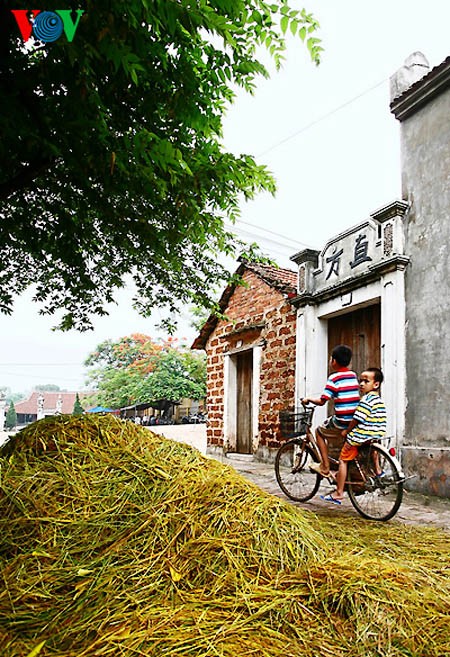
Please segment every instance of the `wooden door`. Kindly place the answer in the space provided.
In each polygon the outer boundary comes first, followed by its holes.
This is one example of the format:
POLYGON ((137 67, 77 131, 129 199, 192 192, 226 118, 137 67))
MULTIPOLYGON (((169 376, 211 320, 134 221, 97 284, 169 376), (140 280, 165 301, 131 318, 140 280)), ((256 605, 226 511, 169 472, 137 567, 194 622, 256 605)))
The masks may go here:
POLYGON ((345 344, 352 348, 353 354, 352 362, 350 366, 358 375, 368 367, 380 367, 381 361, 381 347, 380 343, 381 331, 381 319, 380 304, 375 304, 328 320, 328 343, 329 355, 336 344, 345 344))
POLYGON ((237 412, 236 421, 236 449, 238 453, 252 453, 252 390, 253 368, 253 351, 249 350, 237 355, 237 369, 236 373, 237 381, 237 401, 236 408, 237 412))

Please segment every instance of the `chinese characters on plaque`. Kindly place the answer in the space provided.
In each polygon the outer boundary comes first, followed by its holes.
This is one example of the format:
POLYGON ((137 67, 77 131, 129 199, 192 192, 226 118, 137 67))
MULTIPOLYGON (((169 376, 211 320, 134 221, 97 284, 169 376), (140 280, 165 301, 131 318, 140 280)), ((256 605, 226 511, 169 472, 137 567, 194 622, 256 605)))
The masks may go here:
MULTIPOLYGON (((350 268, 353 269, 365 262, 371 261, 373 259, 368 255, 369 243, 365 234, 359 234, 355 239, 353 255, 353 260, 349 262, 350 268)), ((343 248, 339 249, 336 245, 331 255, 326 258, 326 262, 328 266, 328 272, 325 280, 328 280, 332 275, 339 276, 340 270, 341 258, 344 252, 343 248)))

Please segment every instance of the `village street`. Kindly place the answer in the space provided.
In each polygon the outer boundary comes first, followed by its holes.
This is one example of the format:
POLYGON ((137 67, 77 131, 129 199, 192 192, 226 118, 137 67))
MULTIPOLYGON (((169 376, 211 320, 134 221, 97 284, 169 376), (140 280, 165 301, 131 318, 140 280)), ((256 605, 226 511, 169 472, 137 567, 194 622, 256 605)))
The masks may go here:
MULTIPOLYGON (((408 491, 404 491, 403 501, 399 511, 390 522, 392 524, 398 522, 407 524, 426 525, 437 527, 450 531, 450 500, 446 499, 422 495, 408 491)), ((220 460, 224 463, 232 467, 263 490, 288 501, 278 486, 275 477, 273 464, 256 461, 251 455, 231 455, 220 460)), ((173 425, 152 427, 151 430, 168 438, 184 442, 196 448, 206 455, 206 424, 196 425, 173 425)), ((306 503, 291 503, 298 507, 316 514, 331 516, 341 515, 359 517, 347 498, 341 507, 331 506, 320 499, 319 495, 331 491, 331 486, 327 483, 323 483, 319 492, 313 499, 306 503)))

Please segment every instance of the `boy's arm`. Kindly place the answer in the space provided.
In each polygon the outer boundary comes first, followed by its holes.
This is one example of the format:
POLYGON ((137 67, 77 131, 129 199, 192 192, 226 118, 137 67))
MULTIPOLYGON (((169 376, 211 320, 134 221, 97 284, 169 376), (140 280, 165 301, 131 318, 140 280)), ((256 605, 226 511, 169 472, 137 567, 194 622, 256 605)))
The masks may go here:
POLYGON ((328 400, 324 398, 308 398, 306 397, 301 399, 302 404, 307 405, 305 404, 312 403, 318 406, 323 406, 328 400))
POLYGON ((352 419, 346 429, 342 430, 341 435, 345 438, 346 438, 348 433, 349 433, 357 426, 358 422, 357 420, 353 419, 352 419))

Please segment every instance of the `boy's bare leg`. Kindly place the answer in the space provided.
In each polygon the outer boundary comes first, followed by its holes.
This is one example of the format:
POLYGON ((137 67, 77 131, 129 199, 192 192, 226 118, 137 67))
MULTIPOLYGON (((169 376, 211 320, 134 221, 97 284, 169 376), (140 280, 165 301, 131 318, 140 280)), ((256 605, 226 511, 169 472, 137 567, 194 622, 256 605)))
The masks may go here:
POLYGON ((330 464, 328 454, 328 448, 327 444, 317 429, 316 432, 316 441, 320 452, 323 470, 325 472, 329 472, 330 468, 330 464))
POLYGON ((375 472, 376 476, 380 476, 382 473, 379 461, 379 456, 378 452, 372 452, 372 459, 374 464, 375 472))
POLYGON ((336 476, 336 490, 333 495, 332 495, 334 499, 342 500, 344 495, 344 487, 347 475, 348 466, 347 462, 340 459, 339 464, 338 472, 336 476))

